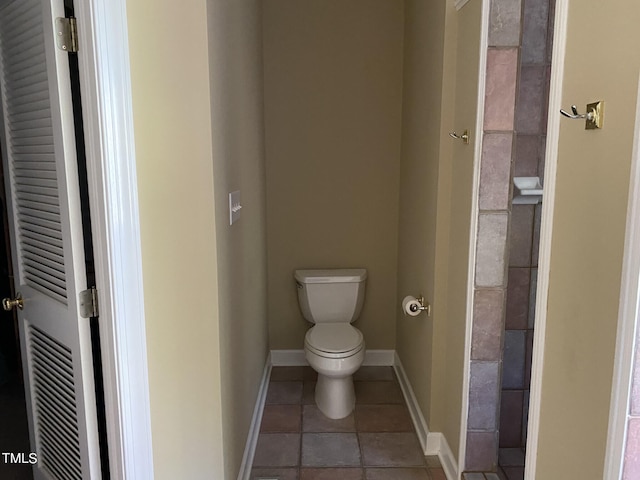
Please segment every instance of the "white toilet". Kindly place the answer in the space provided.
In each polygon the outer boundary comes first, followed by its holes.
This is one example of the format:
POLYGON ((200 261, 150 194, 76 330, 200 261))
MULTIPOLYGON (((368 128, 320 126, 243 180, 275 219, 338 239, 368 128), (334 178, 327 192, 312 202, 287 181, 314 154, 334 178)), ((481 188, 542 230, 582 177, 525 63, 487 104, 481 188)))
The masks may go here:
POLYGON ((310 365, 318 374, 315 395, 316 404, 323 414, 332 419, 339 419, 347 416, 353 411, 355 404, 355 395, 352 376, 359 368, 364 360, 365 344, 362 333, 350 324, 359 317, 363 305, 367 271, 363 269, 331 269, 327 270, 296 270, 295 277, 298 288, 298 300, 304 319, 315 324, 305 335, 305 356, 310 365))

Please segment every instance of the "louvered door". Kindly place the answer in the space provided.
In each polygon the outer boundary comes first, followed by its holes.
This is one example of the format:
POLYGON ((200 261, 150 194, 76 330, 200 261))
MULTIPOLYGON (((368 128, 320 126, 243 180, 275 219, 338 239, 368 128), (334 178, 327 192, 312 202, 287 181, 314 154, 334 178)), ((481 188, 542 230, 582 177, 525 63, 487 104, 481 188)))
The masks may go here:
POLYGON ((20 329, 32 449, 39 455, 34 471, 35 479, 83 480, 100 478, 100 470, 95 397, 89 323, 79 315, 78 291, 86 288, 86 278, 68 58, 67 53, 55 48, 54 17, 64 17, 63 0, 0 0, 0 82, 3 124, 1 140, 11 219, 11 233, 16 289, 24 297, 24 310, 19 311, 20 329))

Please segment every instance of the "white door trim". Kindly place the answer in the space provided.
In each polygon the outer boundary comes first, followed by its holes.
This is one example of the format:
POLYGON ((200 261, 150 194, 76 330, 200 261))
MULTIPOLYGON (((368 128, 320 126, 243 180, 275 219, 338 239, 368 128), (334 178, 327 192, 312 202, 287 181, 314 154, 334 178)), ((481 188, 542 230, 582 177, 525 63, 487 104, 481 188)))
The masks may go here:
POLYGON ((525 479, 536 479, 537 456, 542 392, 542 380, 544 361, 551 250, 555 197, 560 121, 559 111, 561 107, 567 32, 567 25, 569 0, 557 0, 554 23, 554 34, 549 101, 549 111, 547 129, 547 142, 545 155, 544 192, 541 219, 541 229, 539 245, 539 258, 535 312, 535 322, 531 377, 525 465, 525 479))
POLYGON ((612 389, 604 475, 604 480, 619 480, 623 472, 626 439, 633 374, 634 354, 637 347, 636 340, 640 308, 640 150, 640 83, 636 111, 635 130, 626 225, 625 242, 617 334, 614 372, 612 389))
POLYGON ((469 253, 467 282, 464 359, 459 447, 457 454, 457 478, 464 472, 466 458, 471 364, 471 351, 474 315, 473 310, 475 290, 475 278, 476 270, 479 211, 480 173, 482 150, 484 135, 484 119, 486 84, 487 61, 489 45, 489 30, 491 2, 487 0, 483 0, 479 48, 479 55, 476 124, 474 135, 474 167, 471 198, 472 199, 469 238, 469 253))
POLYGON ((78 20, 79 40, 79 57, 89 190, 97 285, 100 304, 100 331, 105 394, 107 429, 111 479, 116 480, 134 479, 144 480, 153 478, 153 466, 142 277, 142 268, 137 193, 126 6, 125 0, 75 2, 75 13, 78 20))

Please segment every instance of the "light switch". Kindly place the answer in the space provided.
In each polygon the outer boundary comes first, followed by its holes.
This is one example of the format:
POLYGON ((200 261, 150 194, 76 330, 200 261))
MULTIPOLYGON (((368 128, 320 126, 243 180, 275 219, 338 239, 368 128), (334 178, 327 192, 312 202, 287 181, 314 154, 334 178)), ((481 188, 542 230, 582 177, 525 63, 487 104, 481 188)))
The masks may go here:
POLYGON ((233 225, 240 217, 242 206, 240 202, 240 190, 229 193, 229 211, 230 225, 233 225))

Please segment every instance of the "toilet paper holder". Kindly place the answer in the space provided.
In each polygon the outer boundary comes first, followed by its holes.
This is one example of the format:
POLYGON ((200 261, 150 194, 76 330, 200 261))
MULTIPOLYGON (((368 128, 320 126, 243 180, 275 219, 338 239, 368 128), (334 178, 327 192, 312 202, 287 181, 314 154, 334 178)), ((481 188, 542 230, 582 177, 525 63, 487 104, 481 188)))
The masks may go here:
POLYGON ((410 298, 412 299, 415 298, 415 302, 409 302, 408 307, 409 310, 414 313, 421 313, 422 311, 426 312, 427 316, 431 316, 431 305, 427 302, 425 302, 423 295, 418 295, 420 296, 415 297, 405 297, 405 301, 410 298))

